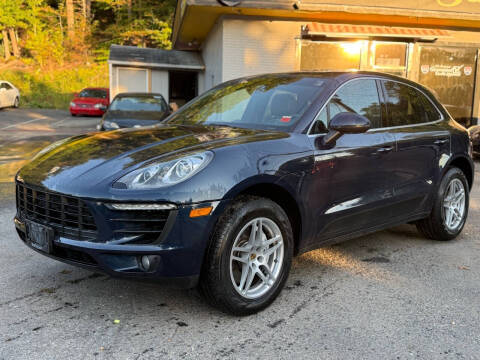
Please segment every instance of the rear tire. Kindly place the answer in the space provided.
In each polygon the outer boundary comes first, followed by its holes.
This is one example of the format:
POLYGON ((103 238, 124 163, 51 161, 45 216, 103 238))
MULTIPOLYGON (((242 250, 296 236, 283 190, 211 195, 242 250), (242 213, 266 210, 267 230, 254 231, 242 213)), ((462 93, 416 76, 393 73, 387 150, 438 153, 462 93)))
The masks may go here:
POLYGON ((463 229, 468 215, 469 201, 469 186, 466 178, 463 172, 457 168, 450 168, 442 179, 439 187, 435 196, 433 208, 430 215, 425 219, 420 220, 416 224, 419 231, 425 237, 433 240, 448 241, 457 237, 463 229))
POLYGON ((19 97, 16 97, 14 101, 13 107, 16 108, 20 107, 19 106, 19 97))
POLYGON ((281 291, 288 277, 293 256, 293 234, 289 218, 281 207, 277 203, 265 198, 248 196, 240 198, 227 208, 219 220, 213 232, 207 253, 200 281, 200 289, 208 301, 214 306, 225 312, 236 315, 249 315, 257 312, 265 308, 272 303, 281 291))

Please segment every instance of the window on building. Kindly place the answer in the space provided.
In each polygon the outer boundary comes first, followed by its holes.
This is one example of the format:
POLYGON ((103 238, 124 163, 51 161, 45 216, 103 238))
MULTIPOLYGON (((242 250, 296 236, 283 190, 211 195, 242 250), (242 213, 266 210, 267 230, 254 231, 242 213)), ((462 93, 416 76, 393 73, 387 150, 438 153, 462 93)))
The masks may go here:
POLYGON ((362 47, 360 42, 326 42, 302 41, 301 48, 301 60, 300 64, 301 70, 306 71, 339 70, 345 70, 360 69, 361 51, 362 47))

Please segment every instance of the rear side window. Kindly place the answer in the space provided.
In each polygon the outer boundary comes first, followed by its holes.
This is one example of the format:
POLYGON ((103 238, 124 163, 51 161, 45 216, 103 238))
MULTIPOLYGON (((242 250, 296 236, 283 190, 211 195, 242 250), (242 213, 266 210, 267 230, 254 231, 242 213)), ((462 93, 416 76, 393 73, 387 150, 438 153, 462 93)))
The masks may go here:
POLYGON ((358 79, 350 82, 340 88, 318 116, 312 129, 311 134, 317 134, 327 132, 328 124, 335 115, 342 112, 351 112, 364 116, 370 120, 371 124, 371 128, 377 128, 381 127, 381 109, 376 81, 372 79, 358 79))
POLYGON ((440 120, 442 116, 433 104, 427 97, 420 93, 422 97, 424 104, 424 109, 427 115, 428 121, 430 122, 440 120))
POLYGON ((388 126, 399 126, 419 124, 439 120, 441 117, 438 111, 424 94, 412 87, 407 85, 392 81, 384 81, 388 116, 388 126))

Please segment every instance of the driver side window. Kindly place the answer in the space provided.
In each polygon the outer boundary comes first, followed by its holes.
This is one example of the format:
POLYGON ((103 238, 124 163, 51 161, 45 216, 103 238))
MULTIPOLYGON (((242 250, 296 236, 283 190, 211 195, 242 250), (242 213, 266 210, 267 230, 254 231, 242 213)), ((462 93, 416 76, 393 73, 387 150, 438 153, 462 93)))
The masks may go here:
POLYGON ((311 134, 320 134, 328 132, 328 125, 331 119, 340 112, 351 112, 364 116, 370 120, 371 124, 371 128, 377 128, 381 127, 381 109, 376 81, 373 79, 360 79, 349 82, 339 89, 317 117, 311 131, 311 134))

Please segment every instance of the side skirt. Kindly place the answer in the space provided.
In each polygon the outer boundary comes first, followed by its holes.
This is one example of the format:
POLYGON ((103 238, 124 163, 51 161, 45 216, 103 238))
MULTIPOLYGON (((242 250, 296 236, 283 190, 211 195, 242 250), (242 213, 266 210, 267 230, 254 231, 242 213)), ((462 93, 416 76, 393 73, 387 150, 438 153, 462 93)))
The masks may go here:
POLYGON ((409 217, 387 223, 364 229, 347 234, 323 240, 315 244, 312 244, 304 248, 299 249, 298 253, 295 255, 297 256, 316 249, 350 240, 356 238, 390 228, 423 219, 429 216, 428 212, 413 215, 409 217))

